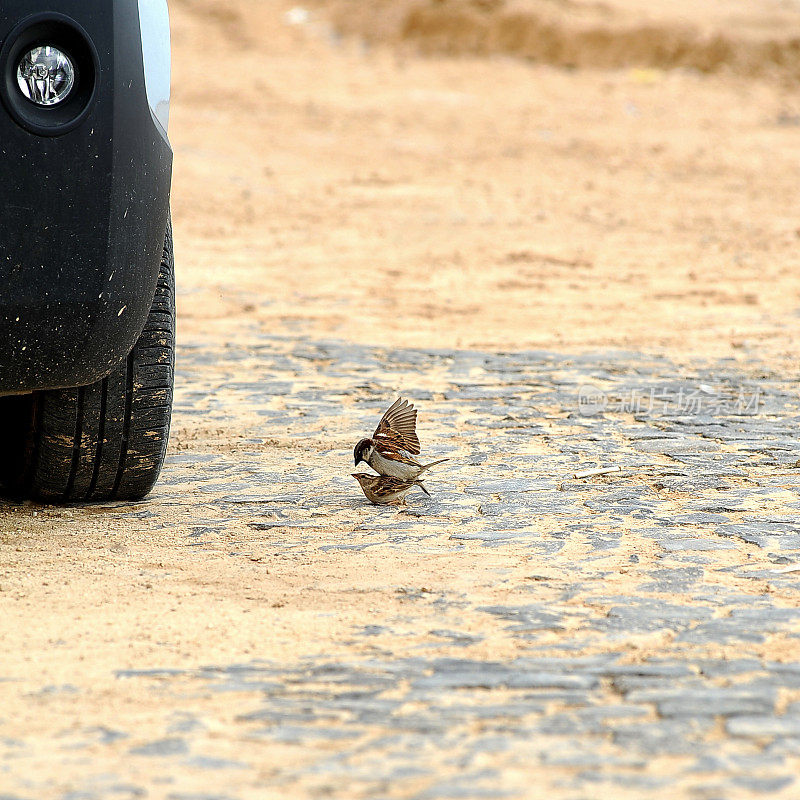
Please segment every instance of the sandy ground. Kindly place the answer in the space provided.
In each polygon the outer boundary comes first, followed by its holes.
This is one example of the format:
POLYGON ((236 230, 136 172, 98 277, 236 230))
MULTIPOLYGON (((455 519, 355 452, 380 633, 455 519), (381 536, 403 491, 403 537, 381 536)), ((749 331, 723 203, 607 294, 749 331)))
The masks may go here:
MULTIPOLYGON (((535 348, 570 357, 597 353, 605 370, 637 368, 623 350, 645 360, 666 357, 678 369, 724 363, 743 380, 780 376, 791 394, 800 324, 800 222, 796 207, 800 112, 791 40, 800 34, 800 11, 794 3, 685 3, 549 3, 311 4, 304 8, 260 0, 173 0, 174 90, 170 133, 175 152, 173 204, 183 366, 165 486, 147 503, 129 507, 58 509, 7 504, 0 518, 0 647, 0 720, 4 742, 0 790, 16 798, 118 797, 438 797, 426 776, 372 784, 353 774, 322 780, 312 768, 322 753, 336 753, 336 739, 262 744, 241 734, 237 719, 252 708, 250 688, 217 691, 195 681, 199 668, 264 660, 297 668, 323 658, 405 657, 417 646, 450 658, 454 649, 426 642, 426 632, 456 624, 476 637, 470 659, 515 659, 531 644, 493 626, 476 608, 502 603, 525 581, 542 580, 543 602, 566 603, 579 619, 611 603, 563 600, 574 566, 598 554, 578 541, 558 553, 529 554, 523 546, 453 548, 435 538, 445 522, 432 522, 425 541, 358 552, 330 549, 374 518, 352 495, 339 514, 314 483, 328 524, 297 550, 283 549, 242 515, 242 505, 298 485, 281 477, 316 459, 338 458, 330 470, 346 475, 349 449, 385 399, 411 386, 428 395, 425 412, 446 453, 467 455, 458 433, 472 431, 468 412, 435 416, 453 381, 448 365, 365 367, 326 372, 337 359, 314 350, 307 374, 279 372, 251 395, 237 394, 234 384, 263 378, 258 347, 299 360, 295 343, 342 342, 355 347, 516 353, 535 348), (511 12, 546 19, 563 33, 611 31, 588 64, 562 54, 543 64, 539 46, 504 45, 497 17, 511 12), (618 44, 641 26, 704 53, 715 36, 732 45, 702 72, 687 58, 633 59, 618 44), (177 735, 201 717, 204 747, 223 767, 169 749, 138 761, 133 750, 177 735), (248 464, 238 488, 199 493, 215 457, 248 464), (175 687, 121 677, 120 670, 178 670, 175 687), (391 622, 401 631, 376 643, 354 638, 354 631, 391 622), (303 396, 331 397, 321 417, 304 420, 303 396), (427 597, 462 598, 446 614, 427 597), (242 773, 218 770, 241 759, 250 766, 242 773), (426 601, 410 617, 408 594, 426 601), (204 547, 187 547, 189 534, 203 536, 204 547)), ((629 557, 653 565, 657 549, 632 520, 622 550, 601 555, 606 595, 630 593, 643 575, 629 557)), ((585 641, 588 656, 621 651, 630 663, 683 653, 667 632, 656 629, 585 641)), ((533 788, 524 765, 499 766, 512 796, 587 797, 563 783, 576 769, 556 763, 533 788)), ((720 573, 708 584, 741 599, 771 597, 781 609, 796 606, 796 589, 720 573)), ((799 659, 800 647, 791 626, 747 647, 752 658, 785 663, 799 659)), ((740 544, 714 555, 720 568, 769 565, 770 545, 740 544)), ((753 495, 749 513, 792 512, 797 492, 789 478, 777 495, 753 495)), ((686 756, 658 756, 650 763, 619 768, 672 777, 686 756)), ((701 797, 676 777, 674 785, 647 787, 647 797, 701 797)), ((740 644, 703 646, 704 657, 736 658, 740 644)), ((439 775, 459 770, 440 751, 426 760, 439 775)), ((569 641, 570 626, 537 643, 555 651, 569 641)), ((533 459, 557 452, 537 439, 524 452, 533 459)), ((450 514, 445 525, 478 531, 479 523, 450 514)), ((646 788, 619 784, 613 797, 640 797, 646 788)), ((314 511, 301 502, 292 524, 313 522, 314 511)), ((736 784, 725 797, 755 796, 752 787, 736 784)), ((781 689, 779 710, 798 700, 792 690, 781 689)), ((708 744, 724 737, 717 727, 702 734, 708 744)), ((758 487, 762 472, 736 484, 758 487)), ((562 435, 576 435, 562 413, 562 435)), ((598 573, 578 569, 591 585, 598 573)))
POLYGON ((230 338, 242 323, 396 345, 595 348, 608 346, 722 356, 753 346, 765 356, 789 358, 798 323, 797 253, 798 227, 794 205, 800 111, 794 86, 727 76, 647 69, 565 72, 506 58, 421 58, 357 40, 339 40, 317 14, 304 25, 288 26, 273 3, 226 5, 221 26, 208 26, 210 4, 175 5, 176 48, 203 47, 204 86, 197 86, 195 61, 179 57, 175 72, 176 218, 192 286, 206 291, 183 308, 184 333, 214 318, 230 338), (237 46, 260 64, 250 80, 241 81, 237 46), (260 31, 270 43, 266 53, 258 45, 260 31))

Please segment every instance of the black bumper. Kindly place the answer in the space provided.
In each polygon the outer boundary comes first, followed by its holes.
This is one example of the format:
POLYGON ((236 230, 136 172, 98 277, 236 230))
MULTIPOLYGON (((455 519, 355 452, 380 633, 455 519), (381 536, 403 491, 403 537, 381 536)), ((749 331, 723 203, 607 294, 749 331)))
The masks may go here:
POLYGON ((0 52, 13 54, 0 78, 0 267, 0 394, 83 385, 99 380, 126 356, 142 331, 155 290, 168 212, 172 153, 164 132, 151 115, 145 88, 137 0, 53 0, 44 6, 34 0, 4 0, 0 6, 0 52), (15 70, 14 40, 31 25, 25 20, 36 14, 37 30, 47 30, 49 12, 55 20, 52 34, 86 37, 88 66, 80 73, 85 104, 75 109, 72 119, 58 120, 51 131, 38 119, 26 119, 26 106, 14 107, 23 98, 15 97, 8 70, 15 70))

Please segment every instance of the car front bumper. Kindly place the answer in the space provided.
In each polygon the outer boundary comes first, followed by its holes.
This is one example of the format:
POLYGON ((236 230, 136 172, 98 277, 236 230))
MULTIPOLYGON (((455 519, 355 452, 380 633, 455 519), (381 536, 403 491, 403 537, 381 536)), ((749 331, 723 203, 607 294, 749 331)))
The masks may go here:
POLYGON ((128 354, 141 332, 151 306, 163 245, 169 205, 172 152, 163 127, 152 113, 147 96, 137 0, 53 0, 40 15, 41 4, 30 0, 6 0, 0 7, 0 45, 5 55, 13 51, 13 40, 32 23, 46 27, 48 14, 61 26, 86 39, 92 61, 81 77, 94 80, 84 109, 76 108, 75 119, 48 129, 46 118, 26 120, 27 106, 19 106, 9 74, 15 65, 0 58, 3 86, 0 90, 0 267, 0 395, 88 384, 103 377, 128 354))

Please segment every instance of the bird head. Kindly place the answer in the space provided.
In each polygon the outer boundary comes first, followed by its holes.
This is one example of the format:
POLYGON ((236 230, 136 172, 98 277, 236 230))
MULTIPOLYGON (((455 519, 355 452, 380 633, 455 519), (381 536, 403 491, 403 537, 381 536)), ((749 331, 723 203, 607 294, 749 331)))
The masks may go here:
POLYGON ((354 465, 357 466, 362 461, 367 462, 367 460, 371 454, 373 443, 371 439, 365 438, 358 442, 354 449, 354 465))

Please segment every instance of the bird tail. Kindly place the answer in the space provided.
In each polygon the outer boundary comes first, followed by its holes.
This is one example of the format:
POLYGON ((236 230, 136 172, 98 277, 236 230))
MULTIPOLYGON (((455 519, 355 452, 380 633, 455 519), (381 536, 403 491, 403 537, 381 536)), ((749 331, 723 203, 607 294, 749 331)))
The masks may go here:
POLYGON ((445 458, 427 464, 423 466, 418 474, 421 474, 426 471, 432 467, 450 460, 449 458, 445 458))
POLYGON ((417 481, 416 484, 424 493, 430 497, 431 496, 430 494, 427 490, 422 482, 423 481, 417 481))

